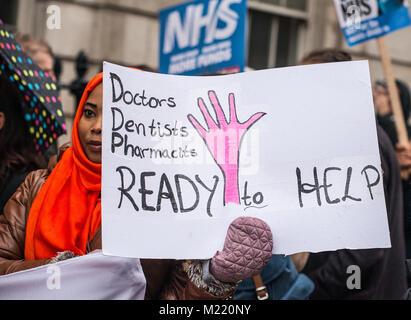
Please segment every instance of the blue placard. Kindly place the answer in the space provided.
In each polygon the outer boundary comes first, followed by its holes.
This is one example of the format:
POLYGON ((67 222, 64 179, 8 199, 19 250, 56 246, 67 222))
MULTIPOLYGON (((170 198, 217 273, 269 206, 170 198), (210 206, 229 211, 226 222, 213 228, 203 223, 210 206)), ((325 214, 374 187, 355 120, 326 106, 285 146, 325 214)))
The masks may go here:
POLYGON ((343 0, 334 0, 339 18, 346 41, 349 46, 353 46, 360 43, 386 35, 397 30, 411 25, 409 13, 408 5, 406 0, 365 0, 361 1, 343 0))
POLYGON ((196 0, 162 10, 159 14, 160 20, 160 33, 159 72, 168 74, 191 75, 243 72, 245 64, 246 29, 247 4, 245 0, 196 0))

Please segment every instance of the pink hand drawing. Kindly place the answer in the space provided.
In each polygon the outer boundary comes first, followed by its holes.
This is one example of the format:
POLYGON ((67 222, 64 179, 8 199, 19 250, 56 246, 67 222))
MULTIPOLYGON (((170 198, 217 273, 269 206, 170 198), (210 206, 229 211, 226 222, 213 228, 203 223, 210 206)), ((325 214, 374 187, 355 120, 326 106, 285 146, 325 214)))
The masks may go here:
POLYGON ((217 118, 217 122, 212 118, 202 98, 198 98, 197 102, 203 116, 207 125, 207 130, 197 121, 191 113, 187 117, 191 123, 203 139, 213 157, 223 174, 225 182, 224 191, 224 204, 231 203, 240 204, 238 175, 239 171, 239 162, 240 150, 242 139, 247 130, 262 117, 266 114, 262 112, 257 113, 250 117, 247 121, 240 123, 237 117, 234 93, 229 93, 229 108, 230 118, 228 123, 220 104, 214 91, 210 90, 208 95, 215 112, 217 118))

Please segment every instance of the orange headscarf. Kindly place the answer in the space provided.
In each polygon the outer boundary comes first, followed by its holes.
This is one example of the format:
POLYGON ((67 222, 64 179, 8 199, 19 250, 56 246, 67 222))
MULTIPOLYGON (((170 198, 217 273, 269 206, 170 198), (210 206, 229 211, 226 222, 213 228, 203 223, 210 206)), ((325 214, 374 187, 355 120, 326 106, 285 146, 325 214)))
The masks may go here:
POLYGON ((101 225, 101 201, 100 197, 101 185, 101 164, 92 163, 86 156, 81 146, 78 134, 79 121, 83 113, 85 103, 91 91, 102 82, 103 76, 101 72, 89 82, 81 98, 73 125, 72 134, 72 146, 65 151, 62 157, 45 182, 34 201, 29 214, 26 228, 25 255, 25 260, 34 260, 54 257, 60 251, 71 251, 77 255, 82 255, 86 253, 88 243, 101 225))

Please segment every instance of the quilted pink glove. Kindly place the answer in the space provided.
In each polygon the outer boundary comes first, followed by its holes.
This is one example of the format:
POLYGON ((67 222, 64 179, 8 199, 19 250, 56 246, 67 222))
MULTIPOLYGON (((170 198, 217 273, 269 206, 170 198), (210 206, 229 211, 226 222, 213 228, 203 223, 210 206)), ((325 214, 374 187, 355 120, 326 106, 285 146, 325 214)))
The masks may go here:
POLYGON ((260 219, 251 217, 240 217, 233 221, 228 228, 223 250, 215 254, 210 263, 210 272, 216 279, 225 282, 235 282, 249 278, 261 272, 264 267, 269 261, 272 255, 273 243, 272 233, 268 225, 260 219))

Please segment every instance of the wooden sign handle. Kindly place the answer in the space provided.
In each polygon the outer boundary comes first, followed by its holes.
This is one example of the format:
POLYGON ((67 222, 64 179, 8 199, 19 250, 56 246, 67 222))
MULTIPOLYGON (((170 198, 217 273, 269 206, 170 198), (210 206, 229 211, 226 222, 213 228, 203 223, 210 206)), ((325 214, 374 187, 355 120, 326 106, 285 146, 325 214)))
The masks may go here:
MULTIPOLYGON (((378 37, 377 40, 381 57, 384 73, 385 75, 393 113, 398 140, 399 143, 404 144, 409 144, 408 135, 406 127, 405 121, 402 110, 400 99, 398 91, 393 73, 391 61, 385 39, 384 37, 378 37)), ((408 179, 409 174, 410 174, 409 170, 406 170, 401 173, 403 179, 408 179)))

